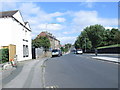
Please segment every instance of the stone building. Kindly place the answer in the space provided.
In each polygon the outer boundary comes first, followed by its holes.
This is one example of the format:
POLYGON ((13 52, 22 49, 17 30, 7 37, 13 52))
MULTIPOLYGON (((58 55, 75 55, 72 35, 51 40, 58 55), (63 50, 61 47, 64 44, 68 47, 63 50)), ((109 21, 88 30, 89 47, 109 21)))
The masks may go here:
POLYGON ((60 49, 60 45, 61 47, 60 42, 59 40, 54 37, 56 36, 54 36, 50 33, 46 32, 42 32, 36 37, 39 38, 41 36, 47 37, 50 41, 50 46, 51 44, 50 48, 53 49, 60 49))

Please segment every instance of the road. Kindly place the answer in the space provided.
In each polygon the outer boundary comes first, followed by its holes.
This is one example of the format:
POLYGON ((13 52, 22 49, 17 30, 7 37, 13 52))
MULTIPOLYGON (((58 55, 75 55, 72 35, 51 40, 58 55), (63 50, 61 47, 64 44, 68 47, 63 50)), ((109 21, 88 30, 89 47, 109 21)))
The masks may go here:
POLYGON ((13 70, 11 74, 8 76, 4 75, 7 73, 4 73, 2 74, 4 78, 2 80, 2 87, 5 88, 40 88, 54 86, 60 88, 117 88, 118 86, 118 64, 117 64, 110 62, 99 60, 97 60, 92 58, 93 55, 86 55, 88 54, 78 55, 74 54, 70 53, 71 54, 64 55, 60 57, 56 57, 47 59, 33 60, 22 62, 18 65, 17 69, 13 70))
POLYGON ((78 55, 70 53, 70 54, 59 57, 50 58, 50 59, 46 61, 45 65, 46 67, 45 66, 44 81, 45 87, 55 86, 61 88, 118 88, 118 64, 115 64, 110 62, 104 61, 93 59, 92 58, 90 55, 82 54, 84 55, 78 55))

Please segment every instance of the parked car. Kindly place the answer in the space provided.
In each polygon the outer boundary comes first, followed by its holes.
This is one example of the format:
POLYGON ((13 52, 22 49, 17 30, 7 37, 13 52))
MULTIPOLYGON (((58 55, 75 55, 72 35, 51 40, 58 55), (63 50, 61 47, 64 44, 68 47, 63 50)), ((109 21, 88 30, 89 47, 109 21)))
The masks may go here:
POLYGON ((82 49, 78 49, 77 51, 76 49, 76 54, 83 54, 83 53, 82 49))
POLYGON ((62 56, 62 51, 58 49, 53 49, 52 52, 52 57, 55 56, 62 56))

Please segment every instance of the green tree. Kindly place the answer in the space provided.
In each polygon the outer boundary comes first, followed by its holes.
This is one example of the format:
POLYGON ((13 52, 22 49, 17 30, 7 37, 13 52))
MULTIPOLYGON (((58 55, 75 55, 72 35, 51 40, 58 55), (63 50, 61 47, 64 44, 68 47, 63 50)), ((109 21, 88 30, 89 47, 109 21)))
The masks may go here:
POLYGON ((115 34, 114 39, 116 44, 120 44, 120 31, 118 30, 115 34))
POLYGON ((93 25, 89 27, 87 27, 84 29, 87 33, 87 35, 90 41, 91 41, 92 47, 92 48, 96 48, 96 47, 104 45, 103 44, 103 39, 105 31, 105 28, 103 26, 96 24, 97 25, 93 25))
POLYGON ((37 38, 33 40, 32 41, 32 46, 36 48, 38 48, 43 47, 45 51, 49 49, 50 45, 50 42, 48 38, 46 37, 41 37, 37 38))
POLYGON ((87 35, 86 31, 82 31, 80 35, 78 36, 77 40, 76 40, 74 45, 76 49, 81 49, 79 48, 84 49, 91 49, 92 47, 91 41, 89 39, 87 35))
POLYGON ((68 52, 72 45, 69 43, 67 45, 66 43, 64 47, 61 47, 62 52, 68 52))
POLYGON ((88 49, 93 49, 101 46, 112 45, 116 44, 120 44, 120 31, 117 29, 113 28, 110 30, 111 29, 106 29, 101 25, 95 24, 97 25, 92 25, 88 27, 85 28, 78 37, 77 40, 76 40, 74 45, 77 50, 77 48, 88 49))

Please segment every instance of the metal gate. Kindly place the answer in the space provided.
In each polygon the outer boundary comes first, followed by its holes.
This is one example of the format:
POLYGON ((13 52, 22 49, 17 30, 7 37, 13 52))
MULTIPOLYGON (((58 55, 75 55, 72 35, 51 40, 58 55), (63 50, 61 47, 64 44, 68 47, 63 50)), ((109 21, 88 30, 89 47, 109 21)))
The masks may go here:
POLYGON ((35 48, 32 48, 32 59, 36 59, 36 55, 35 48))

